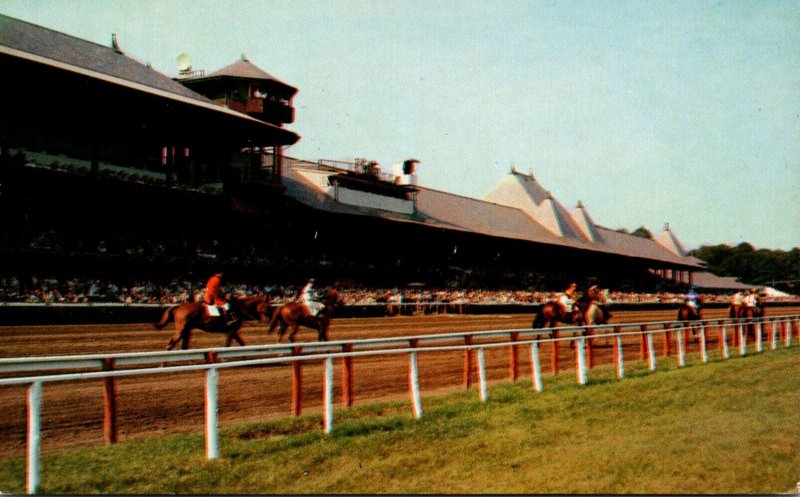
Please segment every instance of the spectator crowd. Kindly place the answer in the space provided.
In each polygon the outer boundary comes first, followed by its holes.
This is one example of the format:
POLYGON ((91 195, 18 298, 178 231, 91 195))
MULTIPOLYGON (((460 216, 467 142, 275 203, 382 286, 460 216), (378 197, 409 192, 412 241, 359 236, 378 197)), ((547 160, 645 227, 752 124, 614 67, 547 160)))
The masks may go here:
MULTIPOLYGON (((119 282, 90 278, 61 278, 32 276, 20 279, 13 275, 0 277, 0 302, 13 302, 51 304, 58 303, 99 303, 154 304, 168 305, 202 300, 206 281, 175 278, 165 283, 141 280, 119 282)), ((363 305, 387 303, 505 304, 536 304, 555 299, 558 292, 539 290, 441 289, 414 286, 402 288, 336 288, 346 305, 363 305)), ((225 286, 230 295, 270 295, 273 303, 282 303, 296 298, 301 286, 267 285, 256 285, 239 282, 233 282, 225 286)), ((676 303, 684 301, 684 294, 667 292, 642 293, 611 291, 607 295, 608 303, 676 303)), ((725 294, 701 294, 705 302, 730 302, 733 292, 725 294)), ((800 301, 800 297, 791 297, 786 300, 800 301)))

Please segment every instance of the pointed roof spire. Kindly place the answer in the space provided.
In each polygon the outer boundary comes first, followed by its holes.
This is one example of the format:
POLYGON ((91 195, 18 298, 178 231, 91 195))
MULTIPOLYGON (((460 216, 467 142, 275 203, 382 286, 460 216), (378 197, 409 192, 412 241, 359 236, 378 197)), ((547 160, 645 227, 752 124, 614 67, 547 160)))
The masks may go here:
POLYGON ((112 49, 116 52, 120 54, 124 55, 124 52, 119 45, 116 33, 112 33, 112 49))
POLYGON ((603 242, 602 238, 593 220, 589 214, 583 203, 579 200, 575 209, 570 213, 573 219, 580 229, 586 239, 591 242, 603 242))
POLYGON ((675 235, 671 230, 668 223, 665 224, 664 230, 656 238, 656 242, 674 254, 683 257, 687 256, 687 252, 680 240, 675 235))

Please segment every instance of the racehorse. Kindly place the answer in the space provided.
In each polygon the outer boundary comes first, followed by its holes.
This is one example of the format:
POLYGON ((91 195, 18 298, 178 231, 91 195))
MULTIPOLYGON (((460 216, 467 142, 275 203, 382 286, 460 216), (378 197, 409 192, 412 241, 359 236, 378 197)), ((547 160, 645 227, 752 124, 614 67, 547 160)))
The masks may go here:
POLYGON ((333 310, 337 306, 344 305, 344 301, 339 296, 336 290, 332 289, 320 299, 323 306, 316 316, 311 316, 306 305, 299 302, 289 302, 276 308, 269 325, 268 334, 272 333, 276 326, 280 325, 277 341, 280 342, 285 333, 287 328, 292 327, 288 340, 293 343, 301 325, 318 331, 318 341, 328 341, 328 330, 333 310))
POLYGON ((683 321, 694 321, 702 319, 700 309, 690 305, 688 303, 684 303, 679 307, 676 320, 683 321))
POLYGON ((535 329, 544 328, 554 328, 559 322, 571 325, 582 325, 585 318, 582 312, 574 306, 573 311, 565 311, 564 307, 559 302, 549 301, 540 306, 532 323, 531 327, 535 329))
POLYGON ((584 321, 585 325, 598 325, 607 324, 611 318, 611 314, 606 307, 605 293, 593 287, 587 291, 587 295, 578 299, 578 306, 580 310, 585 304, 584 317, 584 321))
MULTIPOLYGON (((172 306, 165 310, 160 322, 152 325, 158 330, 162 330, 172 319, 175 324, 176 332, 171 338, 167 346, 167 350, 172 350, 178 342, 182 341, 181 349, 188 350, 192 330, 197 329, 211 333, 222 333, 226 335, 225 347, 230 346, 234 340, 240 345, 246 345, 239 333, 242 323, 240 319, 229 327, 222 316, 212 316, 208 314, 207 304, 200 302, 186 302, 181 304, 172 306)), ((231 307, 234 313, 253 318, 254 314, 259 314, 259 320, 264 323, 269 307, 268 297, 257 295, 247 297, 231 299, 231 307)))
MULTIPOLYGON (((764 308, 760 299, 756 298, 756 306, 739 305, 735 317, 739 319, 751 320, 756 318, 760 318, 764 316, 764 308)), ((746 336, 755 340, 756 326, 752 322, 746 325, 745 332, 746 336)))

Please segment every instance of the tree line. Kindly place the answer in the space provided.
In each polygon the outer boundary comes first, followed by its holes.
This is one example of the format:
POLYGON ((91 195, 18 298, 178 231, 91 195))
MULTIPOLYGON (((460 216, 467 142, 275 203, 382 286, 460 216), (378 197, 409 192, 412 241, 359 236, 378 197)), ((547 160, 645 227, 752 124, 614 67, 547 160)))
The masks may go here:
POLYGON ((741 243, 735 247, 723 244, 711 246, 703 246, 688 253, 706 262, 709 271, 720 276, 733 276, 745 283, 758 285, 771 286, 788 293, 800 294, 800 248, 795 247, 789 251, 765 249, 755 249, 750 243, 741 243))
MULTIPOLYGON (((736 277, 740 281, 748 284, 770 286, 785 292, 795 294, 800 294, 800 248, 795 247, 789 251, 764 249, 756 249, 750 244, 745 242, 735 246, 723 244, 708 246, 703 246, 688 253, 705 262, 709 271, 719 276, 727 276, 736 277)), ((631 232, 623 227, 617 231, 645 238, 654 239, 652 232, 642 226, 631 232)))

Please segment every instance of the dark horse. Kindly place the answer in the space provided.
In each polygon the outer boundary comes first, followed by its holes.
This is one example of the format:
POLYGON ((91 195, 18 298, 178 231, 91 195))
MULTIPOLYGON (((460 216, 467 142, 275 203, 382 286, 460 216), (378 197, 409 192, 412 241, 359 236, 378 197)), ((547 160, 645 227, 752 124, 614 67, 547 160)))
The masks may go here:
MULTIPOLYGON (((756 306, 739 305, 735 317, 739 319, 750 320, 763 317, 764 315, 764 308, 760 299, 756 298, 756 306)), ((755 324, 750 323, 745 326, 745 332, 746 336, 755 340, 756 328, 755 324)))
MULTIPOLYGON (((244 347, 245 344, 239 333, 242 323, 239 319, 229 327, 222 316, 209 316, 206 303, 200 302, 187 302, 167 308, 159 322, 152 325, 158 330, 162 330, 170 321, 174 320, 176 331, 168 343, 167 350, 172 350, 178 342, 182 341, 181 349, 188 349, 192 330, 197 329, 211 333, 221 333, 226 335, 225 347, 230 346, 234 340, 244 347)), ((257 313, 261 322, 265 322, 269 304, 268 297, 256 295, 243 298, 230 299, 231 309, 240 317, 245 316, 253 318, 257 313)))
POLYGON ((269 325, 268 334, 272 333, 276 326, 280 325, 277 339, 279 343, 288 328, 292 328, 288 338, 293 343, 301 325, 318 331, 318 341, 327 341, 330 322, 334 308, 344 303, 335 290, 331 289, 320 300, 323 306, 316 316, 311 316, 306 305, 299 302, 289 302, 276 308, 269 325))
POLYGON ((576 300, 571 311, 565 311, 564 307, 558 302, 551 301, 544 304, 540 307, 532 323, 532 328, 536 329, 545 327, 552 328, 556 326, 560 322, 566 324, 577 326, 581 326, 607 323, 611 316, 610 312, 606 308, 603 301, 598 293, 589 291, 576 300))
POLYGON ((683 321, 694 321, 702 319, 701 312, 699 308, 692 306, 687 303, 684 303, 679 307, 676 320, 683 321))

